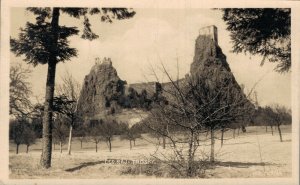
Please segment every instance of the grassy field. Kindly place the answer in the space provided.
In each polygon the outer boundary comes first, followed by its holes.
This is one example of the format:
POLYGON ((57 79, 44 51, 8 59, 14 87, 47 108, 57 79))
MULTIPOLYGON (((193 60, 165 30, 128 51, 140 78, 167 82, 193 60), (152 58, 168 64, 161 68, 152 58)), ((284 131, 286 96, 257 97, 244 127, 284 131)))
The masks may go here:
MULTIPOLYGON (((155 141, 144 134, 143 138, 136 141, 136 145, 131 151, 129 148, 129 141, 120 139, 116 136, 112 143, 112 152, 109 152, 107 145, 104 143, 100 143, 97 154, 95 151, 95 144, 91 141, 83 143, 83 147, 81 150, 79 140, 74 138, 72 148, 72 155, 67 155, 66 144, 63 148, 63 153, 60 153, 58 144, 53 152, 52 163, 51 169, 46 170, 39 167, 39 161, 41 154, 41 145, 40 141, 31 146, 28 154, 25 153, 26 146, 20 146, 19 154, 15 155, 15 145, 10 142, 10 159, 9 163, 10 173, 10 178, 14 179, 49 178, 131 178, 157 178, 152 174, 144 173, 145 165, 141 164, 136 164, 131 170, 132 164, 109 164, 104 162, 108 159, 125 159, 129 160, 146 159, 158 149, 151 141, 155 141)), ((265 133, 265 127, 247 127, 247 132, 237 135, 237 130, 235 139, 232 138, 233 134, 232 130, 225 132, 225 140, 222 148, 218 139, 216 142, 216 163, 213 168, 209 168, 205 174, 205 178, 233 178, 237 177, 241 178, 254 177, 290 177, 292 173, 291 148, 291 126, 282 126, 283 136, 283 142, 280 142, 277 130, 274 130, 273 136, 268 128, 269 133, 265 133)), ((201 152, 208 153, 210 149, 208 143, 202 143, 201 152)), ((168 145, 166 150, 159 148, 158 151, 164 153, 168 153, 168 145)))

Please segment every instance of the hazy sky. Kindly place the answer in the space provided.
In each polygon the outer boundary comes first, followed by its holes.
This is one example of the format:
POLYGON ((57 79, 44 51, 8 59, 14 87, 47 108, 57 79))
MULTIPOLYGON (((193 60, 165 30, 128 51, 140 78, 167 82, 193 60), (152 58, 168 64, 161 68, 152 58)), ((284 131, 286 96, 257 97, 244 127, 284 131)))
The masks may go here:
MULTIPOLYGON (((83 40, 78 36, 70 38, 71 46, 78 48, 78 57, 57 66, 57 70, 56 83, 60 83, 60 79, 66 71, 72 73, 77 80, 82 83, 85 75, 87 75, 94 64, 96 57, 102 58, 107 57, 112 58, 113 66, 116 68, 121 79, 131 83, 150 81, 155 80, 151 75, 150 66, 154 66, 158 73, 161 62, 166 66, 170 73, 175 75, 176 68, 178 60, 180 71, 180 76, 183 77, 190 69, 190 65, 193 61, 195 40, 201 27, 212 25, 217 26, 219 44, 227 58, 229 65, 239 84, 245 84, 247 89, 251 89, 256 82, 260 81, 256 87, 259 103, 263 105, 276 103, 291 107, 291 73, 279 74, 273 71, 274 64, 267 63, 262 67, 259 65, 262 59, 260 57, 241 54, 237 55, 230 52, 232 48, 228 31, 225 30, 226 26, 221 18, 221 12, 217 10, 201 9, 135 9, 136 15, 132 19, 116 21, 112 24, 106 23, 101 23, 99 17, 95 16, 90 18, 93 31, 97 33, 100 37, 99 39, 92 41, 83 40)), ((47 65, 40 65, 34 68, 30 80, 34 94, 44 98, 47 69, 47 65)), ((20 27, 23 27, 28 20, 34 21, 32 14, 20 8, 14 8, 11 12, 11 36, 16 39, 20 27)), ((78 20, 61 14, 60 20, 60 24, 82 27, 82 20, 78 20)), ((17 58, 11 53, 11 63, 22 62, 23 66, 27 66, 21 58, 17 58)), ((163 75, 161 75, 161 80, 164 80, 163 75)))

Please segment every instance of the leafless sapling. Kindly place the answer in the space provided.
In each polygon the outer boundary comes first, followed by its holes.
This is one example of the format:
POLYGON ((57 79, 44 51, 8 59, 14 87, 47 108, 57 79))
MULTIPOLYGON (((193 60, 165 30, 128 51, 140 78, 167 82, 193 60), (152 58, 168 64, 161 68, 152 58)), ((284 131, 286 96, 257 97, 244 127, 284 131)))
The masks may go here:
POLYGON ((101 129, 100 125, 104 122, 101 120, 91 120, 89 121, 88 130, 88 134, 92 141, 93 142, 95 143, 95 151, 98 152, 98 145, 102 140, 103 142, 103 136, 101 134, 101 129))
POLYGON ((55 119, 54 124, 53 133, 53 137, 54 143, 59 144, 60 148, 60 153, 62 153, 62 147, 66 142, 67 137, 68 129, 67 125, 66 125, 64 117, 60 116, 59 116, 55 119))
POLYGON ((131 151, 132 147, 132 141, 134 144, 135 147, 135 143, 136 139, 141 138, 141 132, 139 128, 135 125, 129 126, 129 124, 125 123, 120 123, 120 126, 122 130, 122 133, 121 138, 124 139, 129 140, 130 148, 131 151))
POLYGON ((64 96, 66 101, 69 103, 65 103, 61 111, 62 114, 66 117, 69 124, 69 130, 68 151, 68 155, 71 155, 72 137, 72 135, 75 124, 78 119, 77 110, 77 105, 79 97, 80 91, 80 86, 79 84, 70 73, 67 72, 65 76, 63 77, 62 78, 62 84, 59 84, 57 88, 57 92, 58 96, 64 96))

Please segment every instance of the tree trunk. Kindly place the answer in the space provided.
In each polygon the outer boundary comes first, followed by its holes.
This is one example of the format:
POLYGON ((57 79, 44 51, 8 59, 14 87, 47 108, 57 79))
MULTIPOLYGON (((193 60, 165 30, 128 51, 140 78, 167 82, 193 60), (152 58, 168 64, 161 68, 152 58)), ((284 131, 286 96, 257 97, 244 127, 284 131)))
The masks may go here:
POLYGON ((282 136, 280 125, 278 124, 277 126, 280 138, 280 142, 282 142, 283 141, 282 136))
POLYGON ((200 146, 200 133, 197 137, 196 135, 196 140, 197 146, 200 146))
POLYGON ((163 137, 163 141, 162 146, 163 144, 163 149, 167 148, 166 147, 166 139, 164 135, 163 137))
POLYGON ((215 129, 211 128, 211 149, 210 162, 214 162, 215 161, 214 156, 214 149, 215 141, 214 134, 214 130, 215 129))
POLYGON ((62 153, 62 142, 60 142, 60 153, 62 153))
POLYGON ((58 31, 59 12, 59 8, 53 8, 52 18, 51 25, 51 30, 52 34, 50 36, 49 34, 51 47, 50 48, 51 55, 48 62, 48 69, 46 87, 45 101, 44 105, 43 126, 43 139, 42 154, 40 162, 42 167, 45 168, 50 168, 51 166, 52 144, 52 129, 53 99, 54 95, 55 77, 57 59, 56 56, 57 51, 58 31))
POLYGON ((245 133, 246 133, 246 128, 243 124, 242 128, 242 132, 245 133))
POLYGON ((71 123, 70 126, 69 136, 68 149, 68 155, 71 155, 71 151, 72 137, 73 123, 71 123))
POLYGON ((130 143, 130 151, 132 148, 132 141, 130 140, 129 139, 130 143))
POLYGON ((189 134, 191 134, 189 143, 188 154, 188 162, 187 173, 187 177, 193 177, 193 158, 194 160, 193 151, 194 136, 194 132, 192 130, 191 133, 189 134))
POLYGON ((233 137, 235 140, 235 130, 237 129, 233 129, 233 137))
POLYGON ((273 126, 271 124, 271 132, 273 136, 273 126))
POLYGON ((238 131, 238 135, 239 137, 240 128, 239 126, 238 131))
POLYGON ((111 138, 108 139, 109 145, 109 151, 111 152, 112 147, 111 142, 111 138))
POLYGON ((208 129, 206 133, 206 139, 208 137, 209 131, 208 129))
POLYGON ((135 139, 133 141, 135 147, 136 145, 135 141, 137 141, 135 139))
POLYGON ((29 149, 29 145, 26 145, 26 153, 28 153, 29 149))
POLYGON ((83 141, 81 139, 81 150, 82 148, 82 143, 83 141))
POLYGON ((96 154, 98 150, 97 144, 98 144, 96 141, 96 154))
POLYGON ((20 153, 19 152, 19 144, 17 144, 16 147, 16 154, 20 153))
POLYGON ((221 131, 221 148, 223 146, 224 136, 224 128, 222 128, 221 131))

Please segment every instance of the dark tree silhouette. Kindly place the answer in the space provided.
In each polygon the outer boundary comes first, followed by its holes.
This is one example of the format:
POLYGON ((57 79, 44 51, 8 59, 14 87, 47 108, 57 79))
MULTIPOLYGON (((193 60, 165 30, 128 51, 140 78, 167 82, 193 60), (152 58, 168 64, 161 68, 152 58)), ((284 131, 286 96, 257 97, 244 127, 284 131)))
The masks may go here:
POLYGON ((20 153, 19 152, 19 147, 23 142, 23 136, 25 128, 26 127, 28 123, 27 120, 23 119, 18 119, 13 120, 10 120, 9 130, 10 134, 9 133, 10 139, 12 139, 16 145, 16 154, 20 153))
POLYGON ((11 120, 10 119, 9 132, 10 139, 12 139, 16 145, 16 154, 20 153, 19 152, 19 147, 21 144, 25 144, 26 146, 26 153, 28 153, 29 147, 30 145, 34 144, 36 139, 36 135, 33 129, 32 125, 25 117, 17 119, 11 120))
POLYGON ((32 125, 29 125, 25 126, 23 134, 22 143, 23 144, 27 145, 26 146, 26 153, 30 152, 29 151, 29 147, 33 144, 34 144, 36 139, 36 135, 33 129, 32 130, 32 125))
POLYGON ((233 52, 238 53, 244 52, 253 55, 259 55, 263 57, 261 65, 267 60, 269 61, 278 63, 275 70, 279 72, 286 72, 290 70, 291 64, 291 9, 283 8, 251 8, 243 9, 236 8, 232 9, 222 9, 223 13, 223 19, 227 26, 227 30, 230 31, 230 36, 233 43, 233 52))
POLYGON ((31 120, 32 118, 31 124, 32 128, 35 133, 36 137, 41 138, 42 138, 42 131, 43 127, 42 123, 43 111, 44 108, 42 104, 38 103, 34 105, 33 104, 33 109, 31 115, 31 120))
POLYGON ((139 96, 138 93, 134 88, 130 87, 128 89, 128 97, 127 95, 129 102, 129 107, 131 108, 138 107, 139 102, 138 101, 139 96))
POLYGON ((34 23, 27 22, 25 28, 22 28, 18 39, 10 39, 11 51, 17 55, 15 56, 25 56, 24 61, 35 66, 39 64, 47 64, 48 66, 44 108, 43 127, 43 150, 41 158, 41 166, 45 168, 51 167, 52 135, 52 126, 53 104, 56 67, 57 63, 71 60, 71 58, 77 56, 77 50, 69 46, 68 38, 79 33, 78 27, 59 26, 59 20, 62 13, 78 19, 82 17, 84 18, 83 29, 81 38, 91 40, 98 38, 98 35, 92 32, 89 20, 88 15, 100 15, 100 21, 112 23, 113 19, 126 19, 134 16, 135 12, 124 8, 69 8, 55 7, 53 8, 27 8, 27 10, 33 13, 36 17, 36 22, 34 23))

